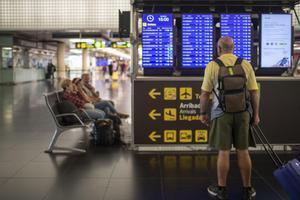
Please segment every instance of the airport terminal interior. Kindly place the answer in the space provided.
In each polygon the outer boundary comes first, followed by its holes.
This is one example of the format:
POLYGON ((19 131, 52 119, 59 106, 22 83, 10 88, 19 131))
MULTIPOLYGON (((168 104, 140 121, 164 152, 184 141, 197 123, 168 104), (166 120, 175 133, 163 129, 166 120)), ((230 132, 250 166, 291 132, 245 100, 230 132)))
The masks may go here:
MULTIPOLYGON (((0 0, 0 200, 202 200, 219 199, 208 193, 207 186, 217 183, 217 167, 218 151, 209 146, 210 127, 201 122, 200 106, 201 86, 207 64, 218 57, 217 42, 220 37, 229 36, 234 40, 234 54, 250 62, 255 72, 260 99, 260 126, 274 150, 285 164, 294 159, 300 160, 300 137, 298 124, 300 117, 300 28, 300 0, 255 0, 251 1, 191 0, 22 0, 16 1, 0 0), (85 105, 67 112, 69 86, 63 86, 71 82, 71 88, 78 94, 87 90, 86 94, 97 95, 96 101, 81 100, 85 105), (101 109, 96 105, 100 102, 107 102, 109 109, 101 109), (91 110, 98 112, 96 118, 89 114, 91 110), (84 85, 85 77, 89 77, 89 85, 84 85)), ((256 191, 256 200, 300 200, 300 190, 294 197, 279 183, 273 173, 280 165, 276 166, 265 151, 259 138, 255 137, 256 147, 249 147, 252 163, 252 185, 256 191)), ((227 185, 230 200, 242 200, 242 181, 236 151, 232 147, 227 185)), ((294 176, 300 178, 300 172, 294 176)))

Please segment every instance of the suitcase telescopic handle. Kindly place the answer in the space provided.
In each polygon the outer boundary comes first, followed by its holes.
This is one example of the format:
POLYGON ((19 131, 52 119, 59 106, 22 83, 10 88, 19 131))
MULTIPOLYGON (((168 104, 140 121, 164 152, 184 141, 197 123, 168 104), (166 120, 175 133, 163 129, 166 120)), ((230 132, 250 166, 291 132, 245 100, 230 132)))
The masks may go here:
POLYGON ((263 146, 266 152, 269 156, 277 168, 284 166, 282 161, 279 157, 277 153, 274 151, 266 137, 261 129, 258 125, 255 126, 251 125, 254 132, 257 138, 259 139, 263 146))

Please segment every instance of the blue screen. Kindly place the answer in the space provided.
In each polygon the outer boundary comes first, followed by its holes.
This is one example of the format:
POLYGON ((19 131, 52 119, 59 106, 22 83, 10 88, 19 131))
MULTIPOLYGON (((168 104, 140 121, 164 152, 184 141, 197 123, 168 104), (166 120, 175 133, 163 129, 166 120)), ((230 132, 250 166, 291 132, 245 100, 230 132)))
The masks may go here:
POLYGON ((172 14, 143 14, 142 19, 142 66, 145 68, 173 68, 173 18, 172 14))
POLYGON ((96 58, 96 66, 108 66, 108 62, 107 58, 96 58))
POLYGON ((233 38, 235 47, 234 48, 234 54, 238 56, 239 57, 243 58, 250 62, 251 62, 251 15, 249 14, 222 14, 221 17, 221 36, 229 36, 233 38))
POLYGON ((205 68, 208 63, 213 59, 213 16, 210 14, 183 14, 182 17, 182 68, 205 68))

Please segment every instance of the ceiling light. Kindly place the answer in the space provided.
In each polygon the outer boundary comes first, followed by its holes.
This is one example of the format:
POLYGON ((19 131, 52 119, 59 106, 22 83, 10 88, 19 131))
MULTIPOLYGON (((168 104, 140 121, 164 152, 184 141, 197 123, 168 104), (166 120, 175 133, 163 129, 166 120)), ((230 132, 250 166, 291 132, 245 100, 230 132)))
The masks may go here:
POLYGON ((93 43, 96 41, 93 39, 84 39, 80 38, 82 39, 79 38, 77 39, 72 39, 68 40, 72 43, 83 42, 90 43, 88 44, 93 43))

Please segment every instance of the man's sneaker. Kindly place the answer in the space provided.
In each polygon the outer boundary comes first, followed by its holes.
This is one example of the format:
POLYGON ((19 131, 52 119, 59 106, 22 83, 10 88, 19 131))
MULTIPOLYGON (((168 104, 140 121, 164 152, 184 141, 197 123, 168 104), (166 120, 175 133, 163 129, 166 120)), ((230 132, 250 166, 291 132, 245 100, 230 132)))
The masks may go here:
POLYGON ((220 200, 228 200, 228 193, 226 187, 214 186, 212 185, 207 188, 209 194, 215 197, 220 200))
POLYGON ((254 200, 255 196, 256 196, 256 192, 254 188, 252 187, 243 187, 243 192, 242 196, 243 194, 242 198, 243 196, 242 200, 254 200))

